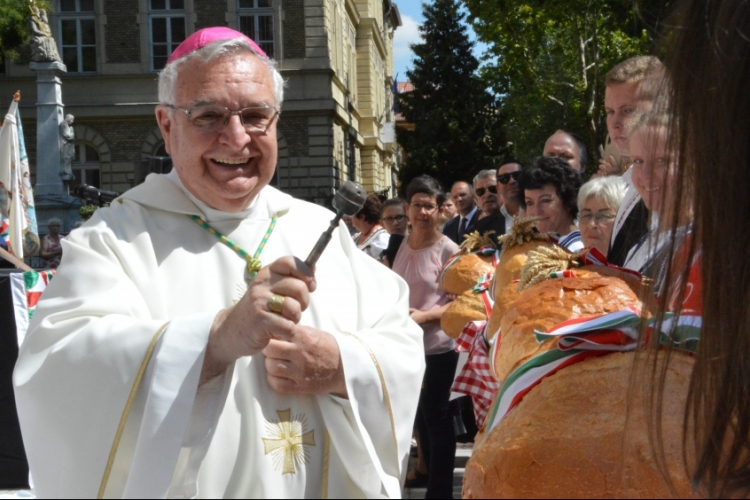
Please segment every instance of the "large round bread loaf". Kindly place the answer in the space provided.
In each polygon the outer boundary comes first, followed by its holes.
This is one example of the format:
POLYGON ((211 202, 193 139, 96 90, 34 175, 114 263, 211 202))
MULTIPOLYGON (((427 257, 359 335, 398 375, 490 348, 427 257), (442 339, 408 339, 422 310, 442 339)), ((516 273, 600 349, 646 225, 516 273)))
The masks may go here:
MULTIPOLYGON (((514 410, 490 432, 476 449, 466 468, 464 480, 464 498, 653 498, 672 496, 658 470, 649 444, 643 408, 644 394, 638 389, 646 384, 635 384, 636 391, 629 401, 628 394, 635 353, 612 353, 586 360, 566 368, 547 378, 529 392, 514 410), (631 405, 628 417, 628 400, 631 405)), ((694 496, 683 467, 682 436, 684 410, 694 358, 680 352, 673 352, 667 372, 662 415, 665 462, 679 497, 694 496)))
POLYGON ((618 311, 627 307, 633 307, 640 312, 642 308, 642 285, 629 275, 613 269, 599 266, 590 266, 576 271, 580 277, 553 279, 538 284, 520 294, 515 302, 508 307, 500 322, 502 334, 501 343, 496 352, 494 363, 496 379, 502 383, 510 373, 528 359, 549 349, 557 343, 555 339, 538 345, 534 334, 535 330, 544 332, 564 321, 575 318, 600 315, 618 311))
POLYGON ((551 246, 553 243, 546 241, 533 240, 507 249, 503 249, 495 272, 493 288, 496 302, 499 297, 499 295, 508 284, 521 278, 521 270, 528 259, 528 253, 542 246, 551 246))
POLYGON ((496 294, 495 301, 488 324, 487 333, 487 339, 490 340, 496 336, 501 327, 501 322, 502 318, 509 308, 518 298, 521 292, 518 291, 518 283, 511 282, 504 287, 501 292, 496 294))
POLYGON ((472 321, 485 321, 487 318, 486 308, 479 294, 475 293, 472 289, 460 295, 448 308, 441 318, 441 327, 446 334, 453 338, 458 338, 467 324, 472 321))
POLYGON ((441 272, 440 283, 440 288, 450 295, 460 295, 476 286, 479 278, 488 273, 494 273, 493 256, 480 255, 473 253, 467 254, 460 254, 453 257, 447 262, 441 272))

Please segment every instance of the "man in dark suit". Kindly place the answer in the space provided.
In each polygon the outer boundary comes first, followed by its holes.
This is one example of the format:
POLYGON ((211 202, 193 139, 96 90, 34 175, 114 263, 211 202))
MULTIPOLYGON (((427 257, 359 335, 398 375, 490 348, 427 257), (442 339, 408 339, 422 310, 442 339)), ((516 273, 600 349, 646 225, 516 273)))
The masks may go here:
POLYGON ((475 203, 473 186, 468 183, 463 181, 459 181, 454 184, 451 189, 451 197, 458 211, 458 215, 446 223, 442 232, 453 241, 460 245, 464 240, 464 236, 474 231, 479 211, 475 203))
POLYGON ((500 212, 501 203, 499 193, 497 186, 497 170, 484 170, 478 174, 474 180, 474 185, 477 202, 484 214, 482 218, 477 221, 475 229, 483 235, 494 233, 488 236, 496 242, 498 237, 505 234, 505 216, 500 212))

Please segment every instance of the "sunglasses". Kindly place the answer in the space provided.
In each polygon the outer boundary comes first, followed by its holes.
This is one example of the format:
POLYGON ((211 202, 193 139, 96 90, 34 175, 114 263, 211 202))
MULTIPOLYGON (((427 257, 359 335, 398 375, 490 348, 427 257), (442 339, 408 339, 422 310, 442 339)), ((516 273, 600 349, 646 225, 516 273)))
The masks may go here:
POLYGON ((487 188, 478 188, 476 191, 477 196, 481 198, 488 191, 493 194, 498 194, 498 191, 496 186, 490 186, 487 188))
POLYGON ((501 174, 497 176, 497 181, 502 184, 505 185, 509 182, 511 178, 517 181, 520 176, 521 172, 522 171, 516 171, 516 172, 501 174))

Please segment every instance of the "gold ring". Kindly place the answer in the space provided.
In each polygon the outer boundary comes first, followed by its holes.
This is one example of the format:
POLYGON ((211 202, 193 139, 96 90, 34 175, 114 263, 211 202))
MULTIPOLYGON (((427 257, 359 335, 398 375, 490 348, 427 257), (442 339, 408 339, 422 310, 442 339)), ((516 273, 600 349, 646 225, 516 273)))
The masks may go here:
POLYGON ((277 294, 273 294, 268 302, 268 307, 270 311, 278 314, 282 314, 282 309, 285 297, 277 294))

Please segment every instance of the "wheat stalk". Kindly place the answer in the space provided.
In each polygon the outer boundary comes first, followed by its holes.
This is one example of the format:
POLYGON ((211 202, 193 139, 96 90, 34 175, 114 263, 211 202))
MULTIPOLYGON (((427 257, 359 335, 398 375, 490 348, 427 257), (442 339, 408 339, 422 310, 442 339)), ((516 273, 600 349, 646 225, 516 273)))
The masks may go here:
POLYGON ((552 272, 567 270, 579 266, 578 260, 579 254, 571 254, 561 247, 556 245, 543 246, 529 252, 528 259, 522 268, 520 282, 518 288, 519 292, 525 290, 535 285, 547 280, 552 272))
POLYGON ((539 219, 535 217, 530 217, 522 218, 516 217, 509 233, 499 237, 498 240, 504 251, 505 250, 534 241, 549 241, 549 236, 545 233, 539 233, 534 228, 539 219))

